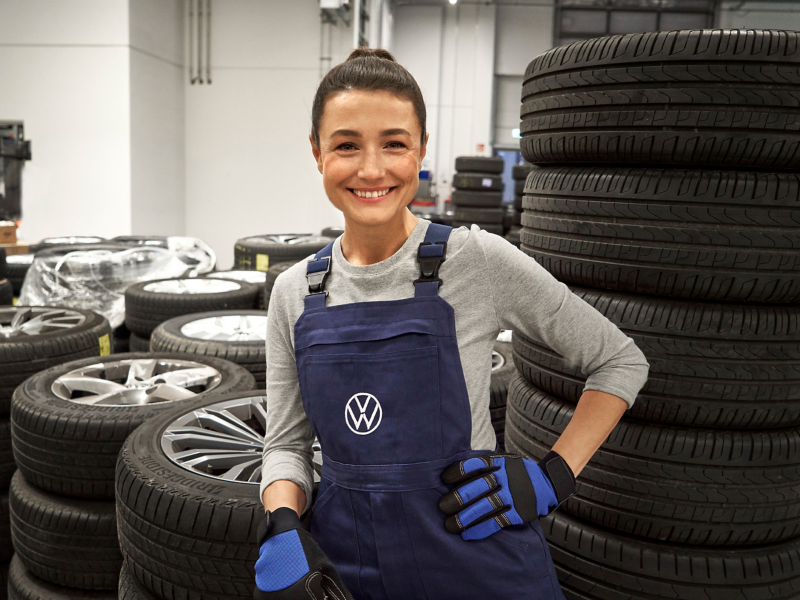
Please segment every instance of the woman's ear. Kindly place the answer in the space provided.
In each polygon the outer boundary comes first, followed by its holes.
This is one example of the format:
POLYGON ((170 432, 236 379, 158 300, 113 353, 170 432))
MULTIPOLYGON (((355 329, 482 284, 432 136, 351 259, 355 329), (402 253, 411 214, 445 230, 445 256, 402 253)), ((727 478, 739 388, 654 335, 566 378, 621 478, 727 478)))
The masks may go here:
POLYGON ((420 150, 419 163, 418 167, 421 171, 422 162, 426 155, 427 151, 427 145, 430 135, 429 133, 426 133, 425 140, 423 144, 421 145, 420 150))
POLYGON ((309 140, 311 145, 312 153, 317 164, 318 171, 321 173, 323 172, 323 168, 321 158, 321 152, 319 148, 315 143, 312 135, 309 135, 309 140))

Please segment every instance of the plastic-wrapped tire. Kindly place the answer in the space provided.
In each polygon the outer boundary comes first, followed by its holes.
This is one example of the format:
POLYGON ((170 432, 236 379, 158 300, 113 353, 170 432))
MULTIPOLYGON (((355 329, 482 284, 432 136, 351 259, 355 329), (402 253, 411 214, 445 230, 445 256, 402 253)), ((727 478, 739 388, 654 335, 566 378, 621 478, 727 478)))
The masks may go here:
MULTIPOLYGON (((629 414, 636 419, 693 427, 760 429, 800 426, 800 306, 761 306, 680 301, 573 287, 572 291, 619 327, 644 353, 650 364, 649 376, 629 414)), ((579 369, 545 346, 520 334, 514 334, 515 362, 520 373, 536 387, 573 403, 580 399, 586 379, 579 369)))
POLYGON ((273 265, 283 262, 298 262, 319 251, 332 241, 332 238, 307 234, 276 234, 268 235, 253 236, 237 240, 234 249, 234 269, 266 271, 273 265))
MULTIPOLYGON (((579 517, 607 528, 638 536, 674 543, 725 547, 775 543, 800 536, 800 429, 781 429, 760 431, 716 430, 674 427, 623 418, 581 473, 577 481, 577 494, 567 501, 565 509, 579 517)), ((510 384, 506 422, 506 448, 510 452, 541 459, 549 451, 573 416, 574 406, 537 389, 518 375, 510 384)))
POLYGON ((11 255, 6 257, 6 276, 9 282, 12 284, 14 296, 19 296, 26 275, 32 263, 34 256, 33 254, 20 254, 16 255, 11 255))
POLYGON ((797 110, 797 97, 800 92, 800 34, 794 31, 718 30, 691 30, 609 36, 560 46, 540 55, 527 67, 523 81, 521 117, 521 152, 532 163, 597 163, 714 166, 733 168, 799 169, 800 165, 800 115, 797 110))
MULTIPOLYGON (((244 439, 262 436, 266 415, 266 400, 261 391, 253 394, 239 394, 187 404, 149 420, 128 438, 119 454, 116 480, 118 523, 121 546, 130 571, 148 591, 159 597, 225 600, 252 598, 255 563, 259 555, 255 533, 264 511, 258 498, 257 480, 252 483, 225 480, 218 477, 230 464, 220 469, 209 468, 217 477, 178 464, 168 456, 161 438, 166 438, 168 450, 177 452, 190 447, 197 452, 199 447, 182 435, 171 437, 167 430, 173 426, 179 432, 188 427, 201 425, 198 415, 205 405, 233 402, 237 408, 225 408, 249 428, 244 439)), ((260 442, 253 440, 251 452, 239 447, 242 463, 250 464, 250 469, 240 473, 245 482, 252 475, 260 475, 260 442)), ((205 419, 203 427, 214 427, 213 419, 205 419)))
POLYGON ((463 208, 457 206, 455 210, 455 220, 465 222, 472 222, 484 224, 502 224, 504 219, 505 211, 503 208, 463 208))
POLYGON ((39 578, 61 586, 92 590, 108 590, 117 588, 122 559, 117 536, 115 505, 113 501, 79 500, 57 495, 40 490, 31 485, 17 472, 12 480, 9 495, 11 531, 16 554, 30 573, 39 578))
POLYGON ((29 248, 32 253, 37 253, 44 250, 55 249, 59 249, 73 247, 80 249, 87 249, 87 247, 95 245, 106 245, 109 241, 104 238, 96 236, 66 236, 62 237, 57 237, 45 238, 38 243, 30 245, 29 248))
POLYGON ((158 600, 155 596, 148 591, 133 575, 125 560, 119 575, 118 600, 158 600))
MULTIPOLYGON (((0 490, 6 490, 16 469, 16 465, 14 459, 12 445, 10 420, 4 417, 0 419, 0 490)), ((1 553, 0 551, 0 561, 4 560, 1 553)), ((2 541, 0 541, 0 546, 2 546, 2 541)))
POLYGON ((527 252, 560 280, 598 288, 688 299, 755 302, 798 303, 800 296, 800 176, 793 174, 698 170, 558 167, 540 169, 529 177, 525 188, 522 242, 527 252))
POLYGON ((537 168, 535 165, 528 163, 522 163, 524 164, 514 165, 512 169, 512 176, 514 180, 520 180, 524 181, 527 177, 531 171, 537 168))
POLYGON ((228 279, 238 281, 244 281, 256 285, 259 289, 259 299, 257 308, 261 310, 265 310, 267 305, 264 295, 264 286, 267 274, 261 271, 243 270, 230 270, 228 271, 216 271, 205 275, 206 278, 221 279, 228 279))
POLYGON ((150 352, 150 337, 140 337, 133 333, 131 333, 129 337, 129 351, 133 353, 150 352))
POLYGON ((750 548, 727 549, 695 547, 662 543, 609 531, 585 522, 560 510, 541 521, 562 589, 567 600, 653 600, 670 598, 684 600, 763 600, 796 600, 800 595, 800 538, 780 544, 750 548))
POLYGON ((5 279, 0 279, 0 306, 5 305, 12 305, 14 296, 12 283, 5 279))
POLYGON ((15 389, 30 376, 49 367, 80 358, 107 354, 111 352, 112 330, 106 318, 91 311, 70 308, 44 307, 0 307, 0 326, 5 327, 4 335, 0 337, 0 416, 6 416, 9 412, 11 398, 15 389))
POLYGON ((128 287, 125 293, 125 323, 130 331, 141 337, 149 337, 158 325, 169 319, 186 314, 216 310, 253 309, 257 304, 260 291, 258 286, 244 281, 225 280, 202 278, 177 278, 142 282, 128 287))
POLYGON ((168 248, 168 238, 165 236, 137 236, 131 235, 129 236, 118 236, 111 239, 110 241, 132 246, 151 246, 168 248))
POLYGON ((479 207, 494 208, 502 206, 503 199, 502 192, 498 192, 469 190, 454 190, 451 195, 451 202, 458 207, 479 207))
POLYGON ((273 266, 267 271, 266 280, 264 286, 264 290, 265 308, 268 308, 272 290, 275 282, 280 274, 287 270, 296 263, 294 262, 284 262, 273 266))
POLYGON ((452 227, 456 228, 462 226, 470 229, 473 224, 478 226, 481 229, 494 234, 502 236, 504 233, 502 224, 473 223, 472 221, 463 221, 453 220, 452 227))
POLYGON ((196 356, 210 356, 231 361, 247 369, 254 376, 256 388, 266 388, 266 345, 267 311, 245 310, 238 311, 216 311, 205 313, 195 313, 174 318, 164 322, 153 332, 150 343, 152 352, 178 353, 196 356))
POLYGON ((457 157, 455 161, 455 168, 457 172, 470 172, 500 174, 504 169, 504 160, 499 157, 457 157))
POLYGON ((456 190, 503 191, 503 182, 501 176, 488 173, 456 173, 453 177, 452 184, 456 190))
POLYGON ((29 482, 44 490, 79 498, 109 499, 114 497, 114 472, 117 453, 128 435, 141 424, 156 415, 205 395, 215 395, 254 389, 254 377, 244 368, 219 358, 160 353, 131 353, 75 361, 37 373, 15 390, 11 414, 13 451, 18 468, 29 482), (115 395, 106 399, 94 397, 102 403, 93 406, 92 394, 100 390, 115 395))
POLYGON ((105 590, 81 590, 59 586, 37 578, 28 571, 17 555, 10 562, 8 569, 8 600, 117 600, 117 592, 105 590))

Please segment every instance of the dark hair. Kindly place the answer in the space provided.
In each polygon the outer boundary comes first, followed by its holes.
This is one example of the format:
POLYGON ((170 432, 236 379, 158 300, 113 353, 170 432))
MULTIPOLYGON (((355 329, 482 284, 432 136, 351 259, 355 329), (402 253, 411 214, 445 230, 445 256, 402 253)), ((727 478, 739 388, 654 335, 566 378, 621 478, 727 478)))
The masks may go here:
POLYGON ((312 125, 311 134, 315 145, 319 147, 319 127, 327 100, 331 95, 351 90, 378 91, 386 91, 411 102, 421 128, 421 143, 425 144, 426 132, 426 110, 421 90, 413 77, 404 67, 397 63, 392 54, 383 49, 358 48, 352 51, 347 60, 330 70, 322 80, 316 92, 312 108, 312 125))

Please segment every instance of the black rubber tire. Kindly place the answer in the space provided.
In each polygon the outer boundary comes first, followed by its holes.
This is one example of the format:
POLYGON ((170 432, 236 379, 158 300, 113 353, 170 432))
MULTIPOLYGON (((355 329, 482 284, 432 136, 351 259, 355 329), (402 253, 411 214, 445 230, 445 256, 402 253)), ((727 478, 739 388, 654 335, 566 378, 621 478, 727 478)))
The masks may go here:
POLYGON ((29 245, 29 251, 36 254, 44 250, 66 248, 73 247, 81 249, 86 249, 90 246, 100 245, 101 246, 109 244, 109 240, 96 236, 63 236, 75 239, 80 238, 93 238, 94 241, 84 241, 72 243, 68 242, 58 241, 64 239, 59 237, 45 238, 38 243, 29 245))
POLYGON ((504 408, 506 406, 508 391, 508 386, 511 378, 515 371, 515 367, 513 357, 513 347, 511 343, 507 342, 496 341, 493 350, 502 356, 503 360, 503 364, 491 372, 490 393, 490 409, 504 408))
POLYGON ((117 593, 106 590, 82 590, 55 585, 40 579, 29 573, 18 556, 14 556, 8 567, 8 600, 117 600, 117 593))
POLYGON ((129 351, 133 353, 150 352, 150 337, 140 337, 133 333, 131 333, 129 337, 129 351))
POLYGON ((12 305, 14 296, 13 287, 12 283, 5 279, 0 279, 0 306, 5 305, 12 305))
POLYGON ((524 181, 527 177, 531 171, 537 168, 535 165, 528 163, 522 163, 524 164, 514 165, 512 169, 512 178, 515 180, 520 180, 524 181))
POLYGON ((507 237, 508 241, 518 248, 520 247, 520 238, 521 228, 515 225, 514 224, 509 231, 506 237, 507 237))
POLYGON ((308 234, 274 234, 277 235, 313 238, 309 241, 294 244, 277 242, 269 240, 267 235, 247 237, 237 240, 234 249, 234 269, 267 271, 271 266, 283 262, 298 262, 319 251, 333 240, 330 238, 308 234))
MULTIPOLYGON (((11 432, 11 425, 10 421, 6 416, 0 419, 0 490, 7 490, 10 484, 11 478, 16 470, 16 466, 13 454, 11 432)), ((0 561, 7 560, 2 558, 2 554, 0 551, 0 561)), ((2 541, 0 541, 0 546, 2 546, 2 541)))
POLYGON ((562 281, 607 289, 702 300, 791 303, 800 301, 800 177, 791 174, 663 169, 591 168, 542 168, 528 178, 524 206, 522 243, 527 247, 526 251, 562 281))
POLYGON ((499 174, 503 172, 505 165, 504 160, 500 157, 457 157, 455 161, 455 170, 458 172, 467 172, 486 173, 499 174))
MULTIPOLYGON (((196 402, 178 408, 148 421, 128 438, 119 454, 116 479, 118 523, 121 546, 131 572, 152 593, 163 598, 190 598, 198 600, 227 600, 252 597, 258 548, 255 533, 264 513, 259 499, 257 485, 213 479, 181 468, 164 455, 161 445, 162 433, 174 419, 205 404, 196 402)), ((228 399, 224 396, 204 402, 206 404, 228 399)))
POLYGON ((620 534, 597 527, 559 510, 541 522, 566 600, 657 600, 670 598, 684 600, 797 600, 800 596, 800 540, 756 548, 727 549, 679 546, 620 534))
POLYGON ((226 280, 239 286, 239 289, 221 293, 181 294, 160 293, 144 290, 155 281, 137 283, 127 288, 125 294, 125 323, 130 331, 141 337, 149 337, 158 325, 169 319, 186 314, 219 310, 251 309, 258 305, 259 286, 242 281, 226 280))
POLYGON ((499 191, 503 191, 503 182, 500 176, 487 173, 457 173, 453 175, 452 185, 457 190, 499 191))
POLYGON ((115 243, 105 241, 94 244, 58 244, 35 246, 31 246, 30 250, 36 257, 61 256, 74 252, 99 251, 122 251, 131 248, 127 244, 115 243))
POLYGON ((523 200, 523 196, 521 195, 515 195, 513 204, 514 208, 517 212, 522 212, 523 208, 522 204, 523 200))
POLYGON ((259 294, 257 306, 258 310, 266 310, 266 306, 264 294, 264 282, 266 279, 266 273, 259 271, 249 271, 230 270, 226 271, 216 271, 204 275, 205 278, 240 280, 236 277, 227 276, 228 274, 241 273, 247 273, 251 275, 261 276, 261 281, 259 282, 245 280, 256 285, 259 289, 259 294))
POLYGON ((471 221, 461 221, 453 220, 452 225, 453 228, 461 227, 465 227, 470 230, 473 224, 478 225, 480 229, 487 231, 487 232, 502 236, 504 234, 502 224, 494 224, 474 223, 471 221))
POLYGON ((797 111, 797 96, 800 91, 800 34, 791 31, 729 30, 680 31, 619 35, 572 43, 541 54, 527 67, 523 82, 521 117, 521 151, 526 160, 536 163, 597 163, 714 166, 733 168, 797 169, 800 165, 800 115, 797 111))
MULTIPOLYGON (((99 356, 104 352, 111 351, 112 331, 107 319, 91 311, 70 308, 64 309, 82 314, 85 319, 81 325, 35 336, 11 337, 0 336, 0 418, 9 414, 11 398, 15 389, 30 376, 44 369, 83 357, 99 356)), ((19 306, 9 310, 9 315, 18 310, 23 310, 27 307, 19 306)), ((53 311, 61 310, 54 306, 53 311)), ((32 307, 38 310, 42 307, 32 307)))
POLYGON ((4 248, 0 248, 0 279, 6 279, 7 275, 6 252, 4 248))
POLYGON ((482 224, 502 224, 506 211, 502 208, 464 208, 457 206, 455 209, 455 217, 457 221, 472 222, 482 224))
MULTIPOLYGON (((774 543, 800 536, 800 455, 796 450, 800 442, 800 429, 783 429, 762 431, 710 430, 674 427, 623 418, 577 479, 577 494, 567 501, 566 510, 582 518, 608 528, 643 537, 682 544, 725 546, 739 546, 774 543)), ((506 425, 506 447, 508 451, 540 459, 548 452, 573 416, 574 406, 534 387, 518 375, 510 384, 506 425)))
POLYGON ((518 195, 523 195, 525 190, 525 180, 516 180, 514 184, 514 189, 515 195, 520 196, 518 195))
POLYGON ((230 361, 244 367, 254 376, 256 388, 263 390, 266 386, 266 341, 247 341, 229 342, 191 338, 181 334, 181 328, 189 322, 204 318, 236 315, 267 316, 266 311, 250 310, 239 310, 237 311, 215 311, 204 313, 195 313, 174 318, 164 322, 155 329, 151 337, 151 351, 158 353, 178 353, 196 356, 210 356, 230 361))
POLYGON ((451 195, 451 202, 458 207, 483 207, 490 208, 502 206, 503 200, 502 192, 489 192, 470 190, 454 190, 451 195))
MULTIPOLYGON (((132 353, 75 361, 43 371, 31 377, 15 391, 11 414, 13 451, 18 468, 29 482, 44 490, 72 497, 99 499, 114 498, 114 473, 116 457, 126 437, 141 424, 156 415, 170 410, 176 403, 165 403, 141 405, 105 406, 78 405, 58 397, 52 391, 52 384, 59 376, 77 368, 97 363, 133 358, 180 358, 208 364, 222 374, 222 380, 218 386, 198 398, 254 389, 255 383, 252 375, 245 369, 228 361, 215 358, 162 353, 132 353)), ((195 402, 191 400, 178 403, 195 402)))
POLYGON ((12 480, 9 495, 11 531, 16 554, 30 573, 39 578, 61 586, 93 590, 108 590, 117 588, 122 559, 117 536, 115 504, 111 501, 77 500, 45 492, 29 485, 18 471, 12 480))
POLYGON ((333 239, 340 237, 344 232, 344 227, 326 227, 321 231, 320 235, 323 237, 327 237, 333 239))
POLYGON ((30 263, 26 264, 22 264, 9 261, 7 256, 6 263, 6 276, 8 280, 12 285, 13 289, 13 296, 18 297, 21 291, 24 280, 30 267, 30 263))
POLYGON ((267 271, 267 275, 264 287, 264 296, 265 308, 268 308, 272 290, 275 282, 280 274, 287 270, 295 264, 295 262, 284 262, 273 266, 267 271))
POLYGON ((10 517, 9 496, 8 491, 3 491, 0 495, 0 565, 5 565, 11 558, 14 553, 14 549, 12 541, 10 517))
POLYGON ((158 600, 158 598, 149 592, 133 575, 126 561, 123 561, 123 565, 119 577, 118 600, 158 600))
MULTIPOLYGON (((609 319, 631 338, 644 353, 650 365, 649 377, 629 414, 637 419, 692 427, 762 429, 800 426, 800 307, 751 306, 678 301, 573 287, 573 292, 609 319)), ((586 379, 579 369, 545 346, 520 334, 514 334, 515 362, 520 373, 536 387, 573 403, 580 399, 586 379)))

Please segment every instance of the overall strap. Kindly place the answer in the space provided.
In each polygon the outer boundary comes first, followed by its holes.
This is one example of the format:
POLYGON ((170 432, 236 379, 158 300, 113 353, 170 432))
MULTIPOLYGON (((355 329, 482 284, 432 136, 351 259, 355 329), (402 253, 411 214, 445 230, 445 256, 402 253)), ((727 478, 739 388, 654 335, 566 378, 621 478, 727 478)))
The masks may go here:
POLYGON ((316 254, 314 258, 307 263, 307 280, 309 288, 309 293, 304 297, 305 310, 324 307, 327 299, 327 293, 324 288, 328 276, 331 270, 333 241, 316 254))
POLYGON ((415 287, 415 297, 430 296, 438 296, 441 280, 438 276, 438 270, 446 257, 447 241, 452 230, 449 226, 431 223, 428 227, 424 241, 420 244, 418 252, 418 260, 420 264, 421 274, 419 278, 414 281, 415 287))

